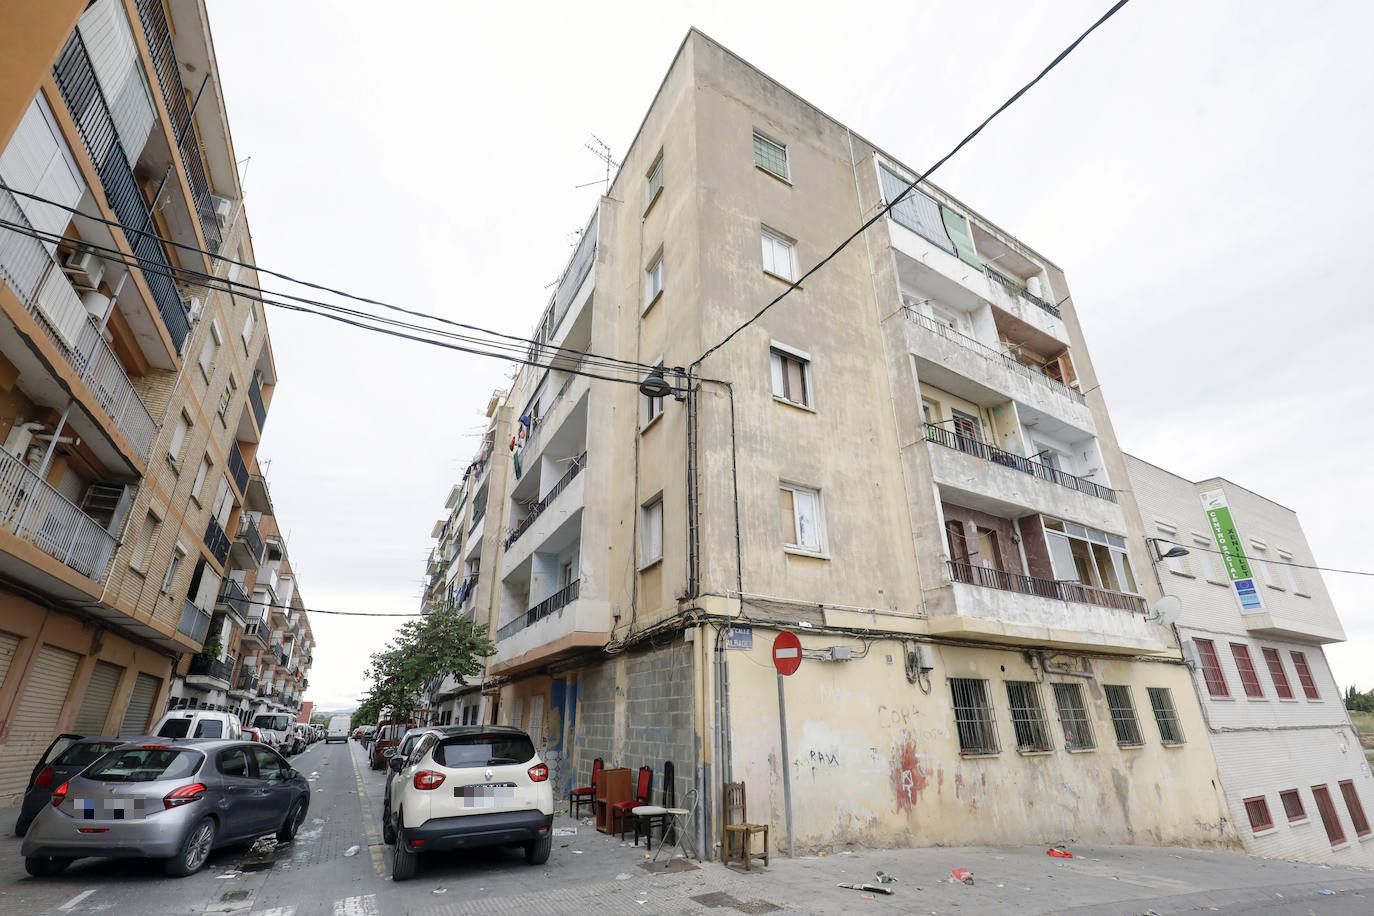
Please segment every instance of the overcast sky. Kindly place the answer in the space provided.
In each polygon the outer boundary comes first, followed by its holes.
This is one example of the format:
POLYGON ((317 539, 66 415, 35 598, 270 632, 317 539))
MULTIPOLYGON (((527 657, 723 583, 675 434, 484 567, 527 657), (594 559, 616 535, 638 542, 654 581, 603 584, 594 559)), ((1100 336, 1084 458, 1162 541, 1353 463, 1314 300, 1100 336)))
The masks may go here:
MULTIPOLYGON (((1374 569, 1361 545, 1373 491, 1374 431, 1357 420, 1369 407, 1374 186, 1369 165, 1374 4, 1135 1, 938 174, 936 182, 1065 268, 1122 448, 1192 479, 1221 475, 1297 510, 1321 565, 1374 569)), ((260 265, 515 334, 529 334, 599 192, 600 163, 582 147, 592 132, 625 151, 688 26, 694 25, 912 166, 934 161, 1107 7, 1107 1, 744 4, 740 3, 500 4, 317 2, 209 0, 212 28, 238 156, 260 265)), ((383 612, 416 611, 431 526, 473 449, 488 395, 509 378, 505 364, 366 334, 316 319, 275 311, 268 314, 280 380, 262 448, 281 525, 309 607, 383 612)), ((318 646, 308 696, 324 709, 356 702, 367 655, 388 638, 396 622, 312 616, 318 646)), ((1374 579, 1325 575, 1350 641, 1328 650, 1339 682, 1374 687, 1374 579)))

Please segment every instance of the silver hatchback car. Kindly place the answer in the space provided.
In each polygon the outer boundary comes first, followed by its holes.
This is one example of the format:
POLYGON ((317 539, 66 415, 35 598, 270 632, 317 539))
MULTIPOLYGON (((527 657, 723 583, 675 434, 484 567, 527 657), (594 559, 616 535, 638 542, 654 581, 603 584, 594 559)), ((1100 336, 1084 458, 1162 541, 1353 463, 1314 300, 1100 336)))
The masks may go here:
POLYGON ((34 876, 57 875, 81 857, 162 858, 167 875, 186 876, 200 870, 214 848, 274 833, 282 843, 293 839, 309 808, 310 784, 275 751, 261 744, 235 740, 195 740, 168 742, 138 742, 117 747, 53 790, 51 802, 35 817, 22 846, 27 871, 34 876))

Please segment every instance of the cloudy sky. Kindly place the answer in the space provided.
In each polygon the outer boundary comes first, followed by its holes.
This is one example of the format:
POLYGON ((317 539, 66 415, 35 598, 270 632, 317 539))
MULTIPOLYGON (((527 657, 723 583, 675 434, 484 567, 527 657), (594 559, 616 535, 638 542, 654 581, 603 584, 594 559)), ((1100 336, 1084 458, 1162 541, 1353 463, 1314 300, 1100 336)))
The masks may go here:
MULTIPOLYGON (((1123 448, 1194 479, 1220 474, 1297 510, 1320 563, 1329 567, 1374 568, 1359 544, 1374 491, 1374 429, 1355 422, 1369 402, 1374 322, 1366 245, 1374 238, 1374 193, 1367 108, 1374 86, 1367 37, 1374 32, 1374 5, 1136 0, 941 172, 938 183, 1057 262, 1067 274, 1123 448)), ((934 161, 1107 7, 1107 0, 756 4, 734 2, 518 5, 405 2, 380 15, 377 3, 209 0, 213 32, 245 189, 260 264, 434 313, 524 335, 532 328, 595 200, 602 167, 583 147, 592 132, 624 151, 688 27, 694 25, 910 164, 934 161)), ((416 610, 431 526, 474 446, 488 394, 509 378, 505 364, 355 332, 321 320, 276 311, 269 315, 280 379, 262 451, 307 604, 324 609, 400 612, 416 610)), ((367 654, 387 640, 396 622, 313 616, 318 645, 309 698, 325 709, 355 702, 367 654)), ((1374 687, 1374 579, 1326 575, 1350 641, 1329 651, 1339 681, 1374 687)))

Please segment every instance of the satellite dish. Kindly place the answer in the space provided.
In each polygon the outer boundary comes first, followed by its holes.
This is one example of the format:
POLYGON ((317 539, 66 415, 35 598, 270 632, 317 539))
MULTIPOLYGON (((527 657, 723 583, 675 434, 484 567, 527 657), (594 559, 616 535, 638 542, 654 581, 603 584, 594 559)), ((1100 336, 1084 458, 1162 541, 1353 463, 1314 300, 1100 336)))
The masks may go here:
POLYGON ((1153 605, 1151 609, 1151 615, 1148 619, 1166 626, 1174 624, 1181 615, 1182 603, 1176 596, 1166 595, 1153 605))

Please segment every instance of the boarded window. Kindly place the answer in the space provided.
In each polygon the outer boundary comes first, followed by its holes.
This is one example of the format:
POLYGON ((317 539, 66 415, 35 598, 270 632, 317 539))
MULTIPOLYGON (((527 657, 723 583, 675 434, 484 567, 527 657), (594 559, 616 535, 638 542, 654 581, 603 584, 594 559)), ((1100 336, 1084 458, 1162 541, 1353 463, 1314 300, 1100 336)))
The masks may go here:
POLYGON ((1325 784, 1312 786, 1311 789, 1326 833, 1331 846, 1338 846, 1344 844, 1346 840, 1343 827, 1340 822, 1328 788, 1325 784))
POLYGON ((1143 738, 1129 687, 1125 685, 1106 685, 1104 689, 1108 700, 1117 742, 1119 746, 1139 746, 1143 744, 1143 738))
POLYGON ((1034 682, 1008 681, 1006 685, 1009 707, 1018 750, 1025 751, 1051 751, 1050 733, 1037 686, 1034 682))
POLYGON ((1067 748, 1071 750, 1081 750, 1095 748, 1095 740, 1083 697, 1081 684, 1056 683, 1052 685, 1067 748))
POLYGON ((1350 779, 1339 782, 1339 787, 1356 832, 1357 836, 1366 837, 1372 832, 1354 783, 1350 779))
POLYGON ((951 678, 950 683, 956 726, 961 754, 969 755, 994 754, 999 752, 992 709, 986 679, 951 678))

